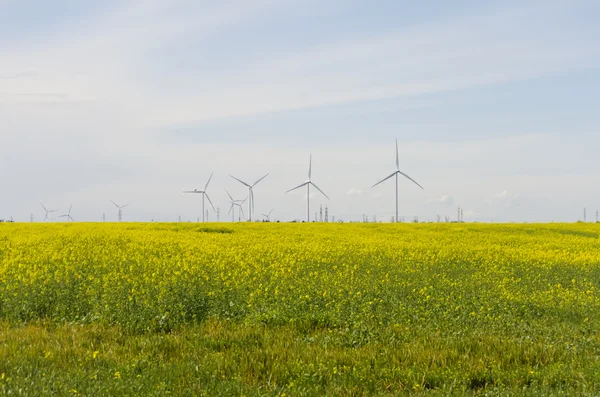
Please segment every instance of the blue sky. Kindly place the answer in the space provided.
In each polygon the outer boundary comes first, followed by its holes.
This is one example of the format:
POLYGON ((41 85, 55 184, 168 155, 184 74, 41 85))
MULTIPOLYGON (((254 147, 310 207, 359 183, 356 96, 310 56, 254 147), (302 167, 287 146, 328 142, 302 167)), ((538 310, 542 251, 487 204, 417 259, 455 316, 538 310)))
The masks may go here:
POLYGON ((394 210, 394 183, 369 187, 394 169, 394 139, 399 139, 401 168, 427 188, 423 192, 407 181, 401 183, 400 213, 406 218, 435 219, 437 215, 455 217, 457 205, 464 207, 467 221, 576 221, 587 207, 590 220, 600 208, 599 163, 600 48, 598 44, 600 3, 591 0, 507 1, 401 1, 233 0, 218 2, 182 0, 133 0, 98 2, 0 0, 0 103, 1 137, 0 176, 5 194, 0 195, 0 216, 24 220, 44 217, 39 203, 65 211, 72 202, 74 218, 82 220, 114 219, 117 213, 108 200, 130 203, 125 220, 192 220, 200 215, 198 200, 179 192, 201 187, 212 171, 211 198, 226 213, 228 209, 226 190, 243 199, 245 190, 228 175, 254 180, 268 171, 271 175, 256 189, 257 214, 273 210, 274 218, 286 220, 304 217, 306 198, 303 192, 283 193, 306 178, 309 153, 313 153, 313 178, 331 196, 331 202, 311 193, 311 207, 327 204, 338 219, 359 220, 364 213, 388 221, 394 210))

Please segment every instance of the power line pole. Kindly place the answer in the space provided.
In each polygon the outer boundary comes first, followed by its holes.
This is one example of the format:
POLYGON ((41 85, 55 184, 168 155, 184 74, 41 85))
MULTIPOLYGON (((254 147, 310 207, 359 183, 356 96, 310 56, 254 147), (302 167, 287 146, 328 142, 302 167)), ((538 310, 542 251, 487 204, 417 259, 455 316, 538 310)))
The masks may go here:
POLYGON ((217 217, 217 222, 221 221, 220 220, 220 209, 218 206, 216 211, 217 217))
POLYGON ((584 209, 584 213, 583 211, 584 217, 583 217, 584 219, 584 223, 586 222, 587 218, 587 211, 585 207, 584 209))
POLYGON ((34 221, 34 215, 32 214, 30 214, 30 222, 33 223, 34 221))
POLYGON ((323 220, 323 207, 321 204, 320 209, 319 220, 322 224, 323 220))
POLYGON ((328 223, 328 207, 326 204, 325 211, 325 222, 328 223))

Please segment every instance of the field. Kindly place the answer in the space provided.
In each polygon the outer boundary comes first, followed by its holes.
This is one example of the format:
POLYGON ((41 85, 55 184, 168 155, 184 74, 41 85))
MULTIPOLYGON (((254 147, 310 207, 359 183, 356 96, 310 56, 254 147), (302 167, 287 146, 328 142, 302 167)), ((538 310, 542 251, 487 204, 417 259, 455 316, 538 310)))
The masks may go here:
POLYGON ((505 225, 445 224, 207 224, 123 224, 0 224, 0 394, 119 395, 414 395, 600 395, 600 224, 505 225))

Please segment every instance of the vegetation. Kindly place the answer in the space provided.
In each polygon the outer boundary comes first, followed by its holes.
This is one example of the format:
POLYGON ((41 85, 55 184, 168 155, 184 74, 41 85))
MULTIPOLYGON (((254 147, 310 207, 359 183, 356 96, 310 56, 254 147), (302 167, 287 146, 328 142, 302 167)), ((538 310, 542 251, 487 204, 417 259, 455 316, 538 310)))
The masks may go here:
POLYGON ((505 225, 435 224, 232 224, 228 226, 185 224, 5 224, 0 225, 0 394, 169 395, 373 395, 429 394, 433 395, 498 394, 541 395, 600 395, 600 228, 593 224, 505 225))

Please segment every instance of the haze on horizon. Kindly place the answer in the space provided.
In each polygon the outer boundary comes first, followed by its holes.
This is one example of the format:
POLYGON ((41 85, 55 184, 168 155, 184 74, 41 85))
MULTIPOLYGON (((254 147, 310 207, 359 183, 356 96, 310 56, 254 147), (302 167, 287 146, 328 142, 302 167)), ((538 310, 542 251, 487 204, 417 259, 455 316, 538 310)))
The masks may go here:
POLYGON ((251 181, 271 173, 255 190, 256 215, 273 211, 272 219, 304 219, 306 205, 304 191, 283 193, 306 178, 310 152, 313 177, 332 200, 316 195, 311 198, 311 210, 326 204, 336 219, 361 220, 363 213, 387 222, 394 213, 394 182, 369 188, 395 168, 394 138, 399 142, 400 168, 424 186, 423 191, 406 179, 400 182, 400 216, 434 220, 437 214, 455 219, 457 206, 463 207, 465 221, 570 222, 582 219, 584 206, 591 221, 600 207, 600 47, 599 2, 594 0, 454 1, 401 1, 233 0, 217 2, 182 0, 111 0, 103 2, 20 0, 0 0, 0 217, 28 222, 31 212, 39 222, 45 216, 39 202, 64 214, 73 203, 73 217, 78 221, 116 220, 117 210, 109 201, 132 205, 124 210, 124 220, 188 221, 200 217, 201 200, 181 192, 203 187, 212 171, 214 176, 208 191, 215 206, 221 208, 221 221, 229 221, 226 189, 237 199, 246 198, 247 190, 228 175, 251 181))

